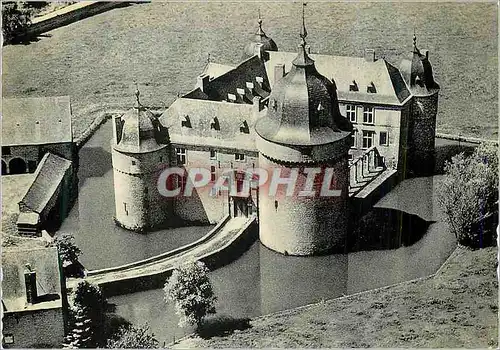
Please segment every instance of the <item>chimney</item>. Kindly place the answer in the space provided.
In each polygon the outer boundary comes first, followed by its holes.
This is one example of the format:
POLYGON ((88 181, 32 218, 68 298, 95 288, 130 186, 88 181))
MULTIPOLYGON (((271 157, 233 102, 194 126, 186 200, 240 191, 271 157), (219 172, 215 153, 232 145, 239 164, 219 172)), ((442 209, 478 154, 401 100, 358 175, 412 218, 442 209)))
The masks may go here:
POLYGON ((274 68, 274 83, 275 83, 280 80, 284 76, 285 72, 285 68, 284 64, 276 64, 274 68))
POLYGON ((36 276, 36 272, 32 270, 30 265, 26 263, 26 267, 24 273, 25 282, 26 290, 26 295, 27 303, 31 304, 35 304, 37 301, 38 297, 37 293, 36 276))
POLYGON ((252 107, 254 115, 257 116, 261 109, 261 105, 260 100, 261 102, 261 98, 260 96, 257 96, 253 97, 253 107, 252 107))
POLYGON ((209 80, 210 80, 210 78, 208 74, 202 74, 197 77, 197 82, 196 86, 198 89, 199 87, 201 91, 206 92, 209 80))
POLYGON ((117 144, 121 141, 122 135, 122 127, 121 116, 119 115, 114 115, 113 118, 113 136, 114 134, 116 144, 117 144))
POLYGON ((365 61, 370 62, 374 62, 375 60, 375 50, 373 49, 365 49, 365 61))

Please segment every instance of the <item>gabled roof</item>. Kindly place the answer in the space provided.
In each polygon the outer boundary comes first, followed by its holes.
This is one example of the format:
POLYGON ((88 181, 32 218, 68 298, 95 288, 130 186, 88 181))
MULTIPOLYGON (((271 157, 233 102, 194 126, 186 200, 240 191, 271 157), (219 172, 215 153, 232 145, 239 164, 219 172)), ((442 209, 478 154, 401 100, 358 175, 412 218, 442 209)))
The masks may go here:
POLYGON ((61 285, 58 255, 56 247, 25 250, 3 250, 2 255, 2 268, 3 272, 2 291, 2 299, 6 312, 21 311, 27 309, 40 309, 52 307, 61 307, 61 285), (30 265, 32 271, 36 271, 36 277, 38 290, 38 294, 41 298, 40 303, 29 306, 26 305, 26 290, 24 278, 24 271, 26 268, 26 264, 30 265), (53 296, 47 302, 43 302, 43 296, 53 296), (56 295, 58 299, 54 300, 56 295))
POLYGON ((43 157, 35 172, 33 181, 20 203, 22 203, 28 208, 37 213, 41 213, 42 212, 62 181, 66 172, 71 166, 72 162, 49 152, 43 157))
MULTIPOLYGON (((339 101, 352 101, 372 103, 377 104, 402 105, 406 98, 411 95, 398 70, 381 58, 371 63, 363 58, 353 57, 310 54, 309 56, 314 60, 318 72, 328 78, 333 80, 336 85, 338 97, 339 101), (349 86, 355 81, 360 91, 349 91, 349 86), (373 83, 377 93, 368 93, 367 89, 373 83)), ((269 52, 269 59, 265 64, 271 86, 274 87, 274 67, 278 64, 284 64, 286 73, 290 71, 293 59, 296 57, 296 53, 290 52, 269 52)))
POLYGON ((37 144, 44 144, 70 142, 72 141, 72 134, 71 113, 70 98, 67 96, 60 96, 56 97, 18 98, 4 98, 2 110, 2 145, 7 146, 37 144))
POLYGON ((178 98, 159 118, 162 125, 168 128, 171 143, 184 143, 196 145, 201 144, 216 147, 223 147, 250 150, 255 150, 255 136, 254 125, 257 119, 261 117, 265 111, 254 113, 256 106, 252 105, 204 100, 199 100, 188 98, 178 98), (240 127, 245 120, 249 127, 249 133, 239 131, 240 127), (211 128, 211 123, 214 118, 217 118, 219 129, 217 130, 211 128), (182 126, 182 121, 187 115, 190 122, 190 127, 182 126))

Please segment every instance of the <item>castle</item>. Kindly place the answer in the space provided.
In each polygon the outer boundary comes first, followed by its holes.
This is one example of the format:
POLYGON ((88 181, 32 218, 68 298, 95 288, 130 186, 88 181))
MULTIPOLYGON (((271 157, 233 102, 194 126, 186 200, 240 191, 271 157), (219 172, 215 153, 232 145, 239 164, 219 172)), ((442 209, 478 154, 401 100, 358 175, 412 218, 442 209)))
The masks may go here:
MULTIPOLYGON (((434 80, 428 52, 417 47, 415 35, 410 60, 404 60, 398 68, 384 59, 376 59, 374 50, 366 50, 364 58, 312 54, 306 39, 308 34, 303 21, 298 52, 280 52, 274 40, 265 35, 260 14, 255 40, 245 46, 241 63, 235 67, 208 62, 192 91, 177 98, 167 110, 157 116, 141 104, 138 91, 136 105, 124 114, 113 118, 112 154, 115 186, 116 222, 127 229, 141 231, 166 225, 175 218, 190 221, 212 223, 220 221, 224 216, 258 216, 260 241, 266 246, 281 253, 293 255, 312 255, 340 249, 345 245, 349 223, 350 202, 372 196, 391 179, 430 174, 434 171, 434 143, 439 86, 434 80), (276 169, 315 190, 322 184, 310 172, 314 168, 323 179, 327 168, 332 175, 330 181, 341 195, 332 197, 270 196, 254 186, 247 194, 223 192, 214 186, 209 189, 192 188, 193 179, 187 175, 192 169, 206 169, 213 184, 228 169, 232 170, 239 189, 250 179, 245 175, 257 168, 276 169), (190 196, 164 197, 158 189, 158 180, 164 168, 179 167, 186 172, 167 185, 184 191, 189 187, 190 196)), ((286 179, 282 179, 281 193, 286 186, 286 179)))

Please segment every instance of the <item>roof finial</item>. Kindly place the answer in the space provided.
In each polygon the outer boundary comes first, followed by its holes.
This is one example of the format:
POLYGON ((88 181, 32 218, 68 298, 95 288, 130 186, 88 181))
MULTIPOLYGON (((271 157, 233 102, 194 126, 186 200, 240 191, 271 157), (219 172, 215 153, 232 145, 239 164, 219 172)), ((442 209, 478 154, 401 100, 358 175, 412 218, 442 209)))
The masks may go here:
POLYGON ((307 31, 305 25, 305 6, 308 4, 304 2, 303 1, 302 8, 302 26, 300 34, 301 40, 301 44, 305 46, 306 42, 305 43, 305 39, 307 36, 307 31))
POLYGON ((137 82, 135 82, 136 88, 135 94, 136 98, 136 106, 138 109, 141 105, 139 97, 140 97, 140 93, 137 82))
POLYGON ((207 63, 208 65, 211 61, 211 55, 212 54, 208 53, 207 59, 207 63))
POLYGON ((265 34, 262 28, 262 22, 261 12, 259 8, 258 11, 258 22, 259 28, 256 34, 259 36, 265 36, 265 34))
POLYGON ((418 50, 417 49, 417 45, 416 44, 417 40, 415 28, 414 29, 413 39, 413 43, 414 51, 418 50))

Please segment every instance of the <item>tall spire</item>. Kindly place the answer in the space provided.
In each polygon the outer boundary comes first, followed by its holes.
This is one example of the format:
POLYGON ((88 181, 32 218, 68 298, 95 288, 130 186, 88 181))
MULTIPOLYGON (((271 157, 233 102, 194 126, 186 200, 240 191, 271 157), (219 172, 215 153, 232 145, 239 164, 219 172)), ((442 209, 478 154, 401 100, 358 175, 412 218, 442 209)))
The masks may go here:
POLYGON ((262 25, 263 21, 262 21, 260 9, 258 9, 258 25, 259 27, 257 32, 256 35, 261 37, 265 37, 266 35, 262 28, 262 25))
POLYGON ((417 39, 415 30, 414 28, 413 41, 413 52, 415 53, 419 53, 419 51, 417 47, 417 39))
POLYGON ((304 2, 302 5, 302 26, 300 34, 301 40, 301 44, 305 46, 306 43, 305 38, 306 38, 308 34, 305 25, 305 6, 308 4, 304 2))
POLYGON ((297 57, 293 60, 292 64, 298 67, 302 67, 314 65, 314 60, 311 59, 306 51, 306 43, 305 39, 307 36, 307 31, 305 25, 305 9, 306 3, 302 3, 302 26, 300 34, 301 39, 301 43, 299 45, 299 50, 297 57))

